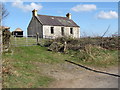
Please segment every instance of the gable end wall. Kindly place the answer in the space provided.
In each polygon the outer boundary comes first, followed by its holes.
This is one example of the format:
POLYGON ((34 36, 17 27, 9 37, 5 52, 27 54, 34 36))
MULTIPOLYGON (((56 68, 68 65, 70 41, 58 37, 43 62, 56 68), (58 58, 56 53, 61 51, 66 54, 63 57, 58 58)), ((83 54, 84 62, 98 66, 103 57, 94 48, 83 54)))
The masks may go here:
POLYGON ((27 29, 27 32, 28 36, 36 36, 36 33, 39 33, 39 37, 42 38, 43 36, 43 31, 42 27, 43 27, 41 23, 38 21, 36 17, 32 17, 32 18, 27 29))

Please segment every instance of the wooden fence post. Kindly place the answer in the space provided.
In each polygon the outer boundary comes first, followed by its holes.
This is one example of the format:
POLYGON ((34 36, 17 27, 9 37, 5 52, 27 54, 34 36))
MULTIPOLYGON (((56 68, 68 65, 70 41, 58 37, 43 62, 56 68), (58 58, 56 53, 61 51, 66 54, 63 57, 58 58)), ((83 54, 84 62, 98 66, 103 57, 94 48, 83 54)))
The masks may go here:
POLYGON ((15 46, 17 46, 17 43, 16 36, 14 36, 15 38, 15 46))
POLYGON ((2 38, 3 40, 2 31, 1 29, 0 34, 0 90, 2 86, 2 78, 1 80, 2 76, 2 57, 3 47, 3 43, 2 38))
POLYGON ((67 47, 67 42, 65 40, 64 45, 64 53, 66 51, 67 47))
POLYGON ((36 33, 37 45, 39 44, 39 33, 36 33))
POLYGON ((3 48, 3 43, 2 38, 3 40, 2 35, 2 31, 1 29, 0 36, 0 54, 2 54, 3 48))
POLYGON ((28 37, 26 35, 26 46, 28 46, 28 37))

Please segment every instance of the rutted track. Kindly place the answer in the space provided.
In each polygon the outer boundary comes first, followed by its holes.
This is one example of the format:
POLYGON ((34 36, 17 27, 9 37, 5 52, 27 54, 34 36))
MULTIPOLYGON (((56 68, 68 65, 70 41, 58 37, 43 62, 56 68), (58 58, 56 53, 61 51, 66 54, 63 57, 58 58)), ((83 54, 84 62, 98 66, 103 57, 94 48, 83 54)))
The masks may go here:
MULTIPOLYGON (((53 64, 54 65, 44 64, 40 64, 38 63, 36 64, 40 66, 38 67, 42 69, 42 73, 46 74, 47 75, 56 79, 55 81, 50 83, 49 88, 118 88, 118 77, 116 77, 104 74, 93 72, 92 72, 88 70, 83 69, 85 68, 80 68, 80 67, 70 63, 66 62, 64 63, 55 65, 53 64)), ((100 71, 102 71, 112 73, 118 74, 118 68, 116 67, 110 67, 112 68, 100 69, 100 71)))
POLYGON ((109 75, 117 77, 120 77, 120 75, 109 73, 97 70, 93 69, 90 68, 76 63, 68 60, 64 60, 67 62, 71 63, 75 65, 80 66, 80 67, 85 69, 88 70, 98 73, 109 75))

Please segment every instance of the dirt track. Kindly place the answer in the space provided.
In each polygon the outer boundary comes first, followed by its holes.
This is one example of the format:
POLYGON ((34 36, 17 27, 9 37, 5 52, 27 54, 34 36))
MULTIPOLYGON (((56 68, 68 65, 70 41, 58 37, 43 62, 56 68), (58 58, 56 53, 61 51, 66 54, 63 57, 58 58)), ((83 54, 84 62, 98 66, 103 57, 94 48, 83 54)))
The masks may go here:
MULTIPOLYGON (((86 70, 75 65, 65 62, 64 64, 56 65, 42 65, 41 63, 40 67, 44 68, 43 73, 52 77, 56 79, 57 80, 53 82, 47 87, 52 88, 118 88, 118 77, 116 77, 112 76, 99 73, 92 72, 88 70, 86 70)), ((114 74, 118 74, 118 68, 116 67, 112 68, 102 69, 104 68, 99 68, 99 70, 101 70, 105 72, 113 73, 114 74)))

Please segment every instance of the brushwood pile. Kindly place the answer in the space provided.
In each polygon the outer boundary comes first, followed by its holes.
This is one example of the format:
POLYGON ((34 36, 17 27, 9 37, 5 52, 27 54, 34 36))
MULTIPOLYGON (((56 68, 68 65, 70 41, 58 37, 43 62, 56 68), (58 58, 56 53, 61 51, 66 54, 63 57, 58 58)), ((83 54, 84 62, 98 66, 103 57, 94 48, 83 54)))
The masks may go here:
POLYGON ((84 50, 86 45, 90 45, 102 47, 102 48, 112 50, 117 50, 119 49, 119 45, 118 41, 119 43, 118 39, 119 40, 117 36, 113 37, 103 37, 105 38, 97 37, 89 37, 77 39, 75 39, 68 37, 57 38, 53 40, 50 40, 50 39, 44 42, 43 46, 48 47, 48 50, 53 51, 60 52, 64 52, 64 51, 65 46, 67 50, 73 50, 75 51, 80 50, 84 50), (65 43, 66 41, 66 45, 65 43))

